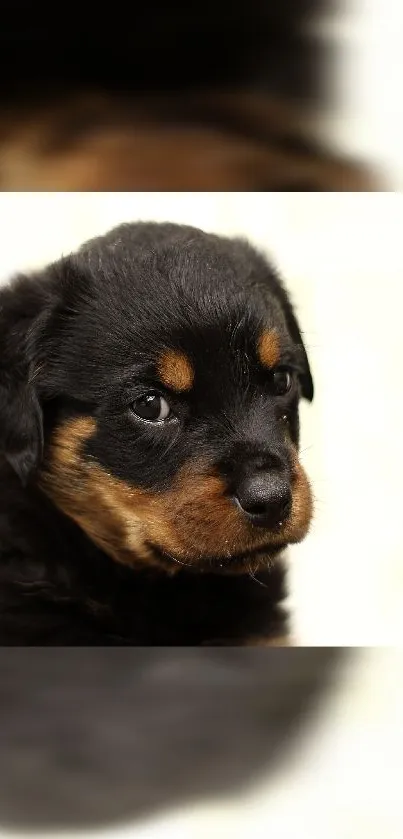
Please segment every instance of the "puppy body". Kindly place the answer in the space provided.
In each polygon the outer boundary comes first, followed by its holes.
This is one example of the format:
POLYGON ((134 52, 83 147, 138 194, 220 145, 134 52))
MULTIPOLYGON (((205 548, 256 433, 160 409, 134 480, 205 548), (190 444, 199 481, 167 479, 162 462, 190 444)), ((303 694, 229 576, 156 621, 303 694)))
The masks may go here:
POLYGON ((268 263, 245 242, 228 240, 179 225, 127 224, 83 246, 80 251, 32 277, 20 277, 0 294, 0 448, 4 456, 0 471, 0 641, 4 644, 175 644, 270 643, 286 635, 284 570, 279 558, 286 545, 304 539, 312 515, 309 483, 298 460, 298 402, 301 395, 312 400, 313 388, 308 362, 293 310, 280 280, 268 263))

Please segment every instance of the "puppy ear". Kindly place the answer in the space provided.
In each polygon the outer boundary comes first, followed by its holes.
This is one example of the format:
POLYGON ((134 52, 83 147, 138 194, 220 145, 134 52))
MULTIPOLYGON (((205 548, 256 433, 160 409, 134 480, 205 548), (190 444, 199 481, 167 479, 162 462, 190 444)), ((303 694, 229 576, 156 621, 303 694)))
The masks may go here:
POLYGON ((309 401, 312 402, 314 395, 314 385, 309 362, 307 354, 298 323, 291 303, 286 293, 281 288, 281 303, 286 322, 287 327, 294 342, 300 347, 301 355, 302 371, 300 375, 301 388, 302 396, 309 401))
POLYGON ((301 391, 304 398, 311 402, 314 396, 314 385, 309 362, 307 354, 295 313, 289 296, 277 271, 271 267, 272 272, 272 276, 270 284, 270 291, 277 299, 280 304, 286 323, 287 328, 294 343, 299 346, 300 350, 302 370, 300 374, 301 391))
POLYGON ((299 375, 302 396, 311 402, 314 396, 314 385, 307 354, 292 303, 281 278, 281 274, 272 260, 268 260, 266 255, 261 251, 251 248, 245 240, 241 240, 244 248, 246 244, 257 268, 257 272, 251 281, 252 288, 258 288, 269 308, 274 296, 281 308, 288 331, 295 345, 298 345, 300 352, 300 361, 301 371, 299 375))
POLYGON ((41 460, 43 448, 43 425, 42 410, 37 390, 37 376, 39 369, 39 339, 43 322, 44 296, 39 284, 24 278, 18 278, 12 285, 0 291, 0 452, 10 464, 25 485, 41 460))

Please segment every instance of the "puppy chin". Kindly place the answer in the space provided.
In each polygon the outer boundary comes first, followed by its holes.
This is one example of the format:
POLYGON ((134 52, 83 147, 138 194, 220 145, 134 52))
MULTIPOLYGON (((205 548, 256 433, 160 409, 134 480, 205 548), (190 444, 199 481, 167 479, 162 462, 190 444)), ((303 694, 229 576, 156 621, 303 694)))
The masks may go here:
POLYGON ((173 574, 183 571, 199 574, 240 575, 245 574, 254 574, 258 571, 270 571, 277 560, 287 547, 286 543, 275 545, 267 545, 246 551, 234 552, 225 556, 210 556, 190 553, 177 556, 163 549, 162 547, 148 544, 147 546, 153 553, 155 558, 168 573, 173 574))
POLYGON ((231 575, 246 575, 253 576, 257 573, 270 572, 273 568, 276 562, 284 552, 287 546, 272 546, 247 553, 209 561, 207 567, 203 565, 203 570, 214 574, 231 575))

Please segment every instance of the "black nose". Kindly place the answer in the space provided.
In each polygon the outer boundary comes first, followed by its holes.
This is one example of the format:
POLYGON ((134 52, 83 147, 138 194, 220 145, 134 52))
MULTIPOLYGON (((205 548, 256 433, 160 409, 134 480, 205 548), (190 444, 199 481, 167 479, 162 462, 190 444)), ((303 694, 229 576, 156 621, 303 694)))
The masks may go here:
POLYGON ((242 512, 254 526, 274 528, 282 523, 287 517, 291 511, 292 499, 291 489, 287 480, 272 473, 264 473, 260 472, 243 479, 236 489, 235 500, 242 512))

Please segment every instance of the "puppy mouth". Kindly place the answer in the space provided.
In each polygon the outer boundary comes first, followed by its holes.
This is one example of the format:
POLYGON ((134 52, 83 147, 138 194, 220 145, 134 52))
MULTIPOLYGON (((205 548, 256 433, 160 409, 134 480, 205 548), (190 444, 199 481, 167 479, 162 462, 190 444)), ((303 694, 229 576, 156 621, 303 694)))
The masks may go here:
POLYGON ((286 548, 288 543, 284 542, 275 545, 271 544, 264 544, 250 550, 223 556, 202 556, 190 557, 177 556, 151 543, 146 543, 148 548, 152 551, 157 559, 169 570, 186 570, 195 573, 212 573, 216 574, 247 573, 264 568, 270 569, 278 555, 286 548))

